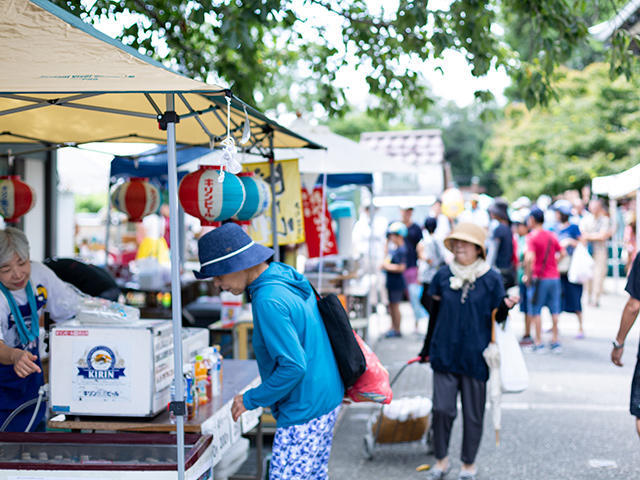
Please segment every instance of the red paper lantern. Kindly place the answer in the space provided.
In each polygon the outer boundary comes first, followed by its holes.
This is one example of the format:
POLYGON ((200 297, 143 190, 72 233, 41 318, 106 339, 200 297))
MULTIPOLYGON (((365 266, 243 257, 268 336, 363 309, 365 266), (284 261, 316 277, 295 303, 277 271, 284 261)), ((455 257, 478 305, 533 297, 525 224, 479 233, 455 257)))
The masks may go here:
POLYGON ((160 195, 157 188, 148 182, 146 178, 134 177, 118 186, 114 191, 112 195, 112 203, 116 209, 126 214, 131 222, 140 222, 143 217, 155 212, 159 208, 160 202, 160 195))
POLYGON ((19 218, 28 212, 35 206, 36 200, 36 195, 34 190, 27 184, 21 181, 19 176, 13 175, 11 176, 0 176, 0 214, 6 222, 11 223, 17 222, 19 218))
POLYGON ((237 176, 228 172, 224 172, 224 182, 219 182, 220 171, 219 167, 201 165, 198 170, 187 175, 180 182, 178 194, 179 200, 186 213, 200 219, 202 226, 215 226, 221 221, 231 218, 239 212, 245 202, 245 189, 243 184, 237 176))

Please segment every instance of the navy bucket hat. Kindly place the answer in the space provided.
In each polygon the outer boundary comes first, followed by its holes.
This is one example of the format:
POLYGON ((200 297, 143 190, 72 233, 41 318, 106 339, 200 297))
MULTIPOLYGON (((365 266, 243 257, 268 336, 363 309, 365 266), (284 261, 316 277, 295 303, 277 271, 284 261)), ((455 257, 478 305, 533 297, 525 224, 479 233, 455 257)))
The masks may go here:
POLYGON ((272 249, 256 243, 246 234, 240 226, 234 223, 227 223, 207 233, 198 240, 198 253, 201 268, 199 272, 194 270, 194 274, 199 280, 244 270, 259 264, 271 258, 275 253, 272 249))

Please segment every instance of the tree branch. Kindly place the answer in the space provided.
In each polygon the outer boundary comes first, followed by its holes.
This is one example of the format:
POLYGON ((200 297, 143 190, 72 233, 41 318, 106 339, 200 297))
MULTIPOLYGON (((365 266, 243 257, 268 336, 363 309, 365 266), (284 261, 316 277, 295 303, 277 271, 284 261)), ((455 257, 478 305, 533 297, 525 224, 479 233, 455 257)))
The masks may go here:
POLYGON ((338 10, 333 7, 330 3, 319 0, 309 0, 310 3, 318 5, 333 13, 334 13, 348 20, 353 23, 358 23, 379 28, 388 28, 392 26, 392 22, 377 21, 367 18, 362 18, 356 17, 344 10, 338 10))

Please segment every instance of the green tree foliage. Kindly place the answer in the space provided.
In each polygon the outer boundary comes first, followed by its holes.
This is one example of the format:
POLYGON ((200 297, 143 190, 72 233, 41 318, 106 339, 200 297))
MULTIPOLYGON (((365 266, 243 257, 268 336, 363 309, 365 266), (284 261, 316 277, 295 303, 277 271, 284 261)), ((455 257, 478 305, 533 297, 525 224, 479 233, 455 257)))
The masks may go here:
POLYGON ((581 71, 563 70, 558 72, 560 77, 554 86, 559 100, 546 107, 527 110, 522 103, 513 103, 505 109, 505 118, 496 125, 491 139, 487 142, 483 153, 485 171, 495 171, 499 183, 506 196, 512 199, 523 194, 535 197, 542 193, 557 194, 567 189, 580 188, 589 182, 594 177, 618 172, 637 164, 640 157, 640 100, 637 93, 640 87, 640 80, 636 76, 629 82, 623 77, 610 81, 607 64, 595 63, 581 71))
MULTIPOLYGON (((432 6, 428 0, 398 0, 394 2, 371 2, 367 0, 204 0, 186 2, 174 0, 53 0, 57 4, 92 23, 106 17, 123 23, 122 41, 191 77, 227 83, 237 95, 263 109, 265 102, 282 101, 295 109, 306 103, 319 102, 328 114, 343 113, 347 108, 346 90, 336 82, 340 70, 352 67, 364 73, 370 93, 379 100, 370 107, 376 115, 394 119, 407 105, 425 109, 429 104, 428 87, 421 74, 426 60, 441 59, 445 50, 452 49, 465 54, 475 76, 485 75, 491 68, 504 67, 515 80, 527 105, 546 104, 552 95, 551 78, 555 67, 568 59, 573 49, 584 44, 588 36, 584 13, 588 0, 456 0, 445 11, 432 6), (496 24, 500 8, 522 22, 533 32, 527 58, 522 58, 502 38, 496 24), (369 6, 374 3, 381 7, 374 9, 369 6)), ((614 42, 612 57, 616 71, 629 72, 628 41, 614 42)), ((475 93, 483 100, 492 98, 486 90, 475 93)))
MULTIPOLYGON (((502 9, 500 22, 505 28, 504 41, 514 49, 519 59, 530 64, 537 64, 544 59, 544 52, 539 51, 540 42, 547 48, 555 48, 560 50, 555 53, 559 59, 564 57, 563 66, 575 69, 582 69, 591 63, 605 61, 610 57, 611 63, 611 75, 615 76, 622 60, 610 56, 628 50, 625 44, 630 38, 629 33, 621 32, 615 36, 614 42, 623 42, 616 49, 607 48, 600 42, 593 38, 588 37, 585 42, 563 49, 556 32, 550 31, 545 33, 536 28, 535 22, 531 22, 529 16, 522 16, 521 12, 502 9)), ((622 7, 627 4, 629 0, 593 0, 583 3, 582 8, 578 4, 575 10, 580 19, 587 27, 609 20, 617 15, 622 7)), ((512 100, 527 100, 527 89, 517 83, 506 89, 505 94, 512 100)))

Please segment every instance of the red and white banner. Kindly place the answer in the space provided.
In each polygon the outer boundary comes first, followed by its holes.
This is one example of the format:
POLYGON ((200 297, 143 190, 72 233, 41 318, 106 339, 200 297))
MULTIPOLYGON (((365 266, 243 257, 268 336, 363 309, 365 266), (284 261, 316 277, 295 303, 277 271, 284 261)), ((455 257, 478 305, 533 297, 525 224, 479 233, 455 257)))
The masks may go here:
POLYGON ((325 198, 324 213, 324 218, 322 214, 323 208, 322 202, 323 196, 323 190, 321 186, 316 186, 311 193, 304 187, 301 188, 303 206, 304 220, 306 241, 308 250, 309 258, 316 258, 320 256, 320 246, 322 243, 323 249, 322 256, 332 255, 338 253, 336 239, 333 231, 330 213, 329 213, 325 198), (324 238, 321 243, 321 235, 324 234, 324 238))

